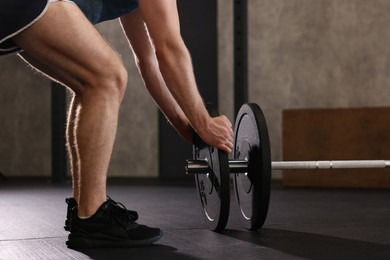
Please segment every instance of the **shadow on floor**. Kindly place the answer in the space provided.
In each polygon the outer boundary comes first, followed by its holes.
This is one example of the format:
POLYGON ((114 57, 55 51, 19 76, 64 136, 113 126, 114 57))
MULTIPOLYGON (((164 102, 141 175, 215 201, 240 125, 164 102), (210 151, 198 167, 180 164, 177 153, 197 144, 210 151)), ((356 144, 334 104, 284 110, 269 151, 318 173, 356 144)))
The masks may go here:
POLYGON ((283 252, 287 254, 309 259, 321 260, 336 259, 352 259, 356 260, 363 259, 390 259, 390 246, 381 244, 350 239, 341 238, 323 235, 292 231, 273 229, 261 229, 260 231, 256 232, 233 230, 225 230, 223 234, 233 238, 283 252))
POLYGON ((157 244, 149 247, 133 248, 123 248, 89 249, 83 249, 75 250, 84 254, 92 259, 97 260, 127 260, 131 259, 144 260, 156 259, 163 260, 197 260, 201 259, 192 256, 177 252, 177 249, 173 247, 162 245, 157 245, 157 244))

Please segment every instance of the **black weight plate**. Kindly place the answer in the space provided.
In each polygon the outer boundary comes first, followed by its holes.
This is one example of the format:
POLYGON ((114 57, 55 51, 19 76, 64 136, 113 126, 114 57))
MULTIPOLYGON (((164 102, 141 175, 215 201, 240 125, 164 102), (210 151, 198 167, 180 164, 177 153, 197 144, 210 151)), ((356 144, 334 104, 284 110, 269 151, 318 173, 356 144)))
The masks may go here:
POLYGON ((235 174, 233 178, 235 194, 240 210, 241 216, 241 220, 245 227, 250 230, 256 230, 262 227, 265 221, 268 211, 270 195, 271 165, 270 143, 265 118, 260 108, 257 104, 244 104, 240 109, 237 116, 234 135, 234 159, 248 159, 248 172, 235 174))
MULTIPOLYGON (((206 222, 209 228, 214 231, 220 231, 224 229, 227 223, 230 209, 230 192, 228 156, 227 154, 213 147, 207 145, 194 133, 194 140, 193 153, 194 159, 207 160, 211 169, 207 174, 195 174, 195 180, 203 211, 206 222)), ((216 115, 212 113, 212 117, 216 115)))

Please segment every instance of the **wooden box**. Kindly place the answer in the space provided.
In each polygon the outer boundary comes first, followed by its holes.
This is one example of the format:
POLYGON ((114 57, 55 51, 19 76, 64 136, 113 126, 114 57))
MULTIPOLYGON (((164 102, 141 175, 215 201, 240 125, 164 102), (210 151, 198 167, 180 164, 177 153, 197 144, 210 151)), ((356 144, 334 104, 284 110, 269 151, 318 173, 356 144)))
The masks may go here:
MULTIPOLYGON (((379 108, 325 109, 296 109, 283 111, 283 160, 375 160, 390 159, 390 107, 381 107, 379 108)), ((283 185, 291 187, 343 187, 366 188, 390 188, 390 169, 334 169, 332 170, 284 170, 283 175, 283 185)))

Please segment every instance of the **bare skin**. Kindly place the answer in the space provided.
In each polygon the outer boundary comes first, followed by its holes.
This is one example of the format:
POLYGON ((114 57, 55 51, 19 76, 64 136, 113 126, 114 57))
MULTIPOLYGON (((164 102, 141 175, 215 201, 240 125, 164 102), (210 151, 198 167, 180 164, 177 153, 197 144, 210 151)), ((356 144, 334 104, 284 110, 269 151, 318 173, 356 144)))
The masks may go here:
POLYGON ((139 11, 136 11, 121 18, 121 23, 130 45, 132 49, 137 66, 144 81, 145 85, 160 109, 182 137, 184 139, 189 142, 192 142, 192 128, 189 121, 180 107, 168 89, 159 69, 158 61, 155 52, 155 50, 148 35, 147 29, 139 11))
MULTIPOLYGON (((61 2, 51 4, 46 14, 35 24, 14 38, 15 42, 26 51, 22 57, 39 70, 73 90, 74 96, 69 112, 67 132, 69 153, 71 158, 73 181, 73 196, 79 203, 78 213, 82 216, 91 216, 106 199, 106 185, 107 171, 115 138, 119 109, 127 83, 127 75, 120 59, 91 24, 87 20, 75 4, 61 2), (61 37, 57 36, 60 29, 61 37)), ((146 86, 158 105, 183 138, 191 143, 193 128, 209 144, 230 153, 232 148, 232 125, 226 117, 210 118, 204 106, 203 101, 198 92, 192 68, 190 56, 181 38, 176 5, 176 0, 139 0, 140 10, 121 18, 122 24, 133 50, 146 86), (148 28, 154 45, 153 47, 144 26, 144 20, 148 28)))
POLYGON ((150 35, 155 45, 157 59, 159 64, 162 75, 170 91, 188 119, 191 125, 205 142, 230 154, 233 146, 233 135, 232 126, 229 120, 224 116, 213 118, 210 117, 204 105, 204 103, 198 91, 193 71, 191 59, 180 33, 180 24, 177 9, 176 0, 139 0, 141 14, 149 30, 150 35))
POLYGON ((25 50, 31 61, 39 60, 41 64, 51 68, 42 72, 52 73, 51 76, 61 81, 74 91, 80 100, 78 109, 77 142, 80 160, 80 169, 81 175, 80 184, 79 215, 86 216, 91 216, 106 199, 106 179, 108 166, 116 133, 119 107, 127 84, 127 74, 118 56, 89 22, 76 5, 62 2, 52 3, 45 15, 36 23, 14 38, 15 42, 25 50), (61 30, 61 37, 58 37, 58 30, 61 30))

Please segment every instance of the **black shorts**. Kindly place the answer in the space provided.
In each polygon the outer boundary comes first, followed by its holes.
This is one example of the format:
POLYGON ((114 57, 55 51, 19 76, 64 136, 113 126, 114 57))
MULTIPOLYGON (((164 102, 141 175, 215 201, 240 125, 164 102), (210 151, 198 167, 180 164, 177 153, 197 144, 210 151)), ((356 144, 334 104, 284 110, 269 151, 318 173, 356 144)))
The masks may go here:
POLYGON ((77 4, 80 9, 81 9, 88 19, 93 24, 97 24, 104 21, 114 19, 122 16, 128 13, 132 12, 138 8, 138 0, 69 0, 77 4))
MULTIPOLYGON (((0 56, 21 51, 21 49, 16 46, 11 38, 30 26, 42 17, 51 2, 60 0, 1 0, 0 5, 0 56)), ((138 0, 65 0, 68 2, 72 2, 77 5, 91 22, 91 23, 96 24, 108 20, 114 19, 134 11, 138 8, 138 0)))
POLYGON ((30 25, 34 23, 46 12, 49 2, 49 0, 1 0, 0 7, 0 55, 3 55, 15 52, 20 50, 13 42, 11 38, 30 26, 30 25))

